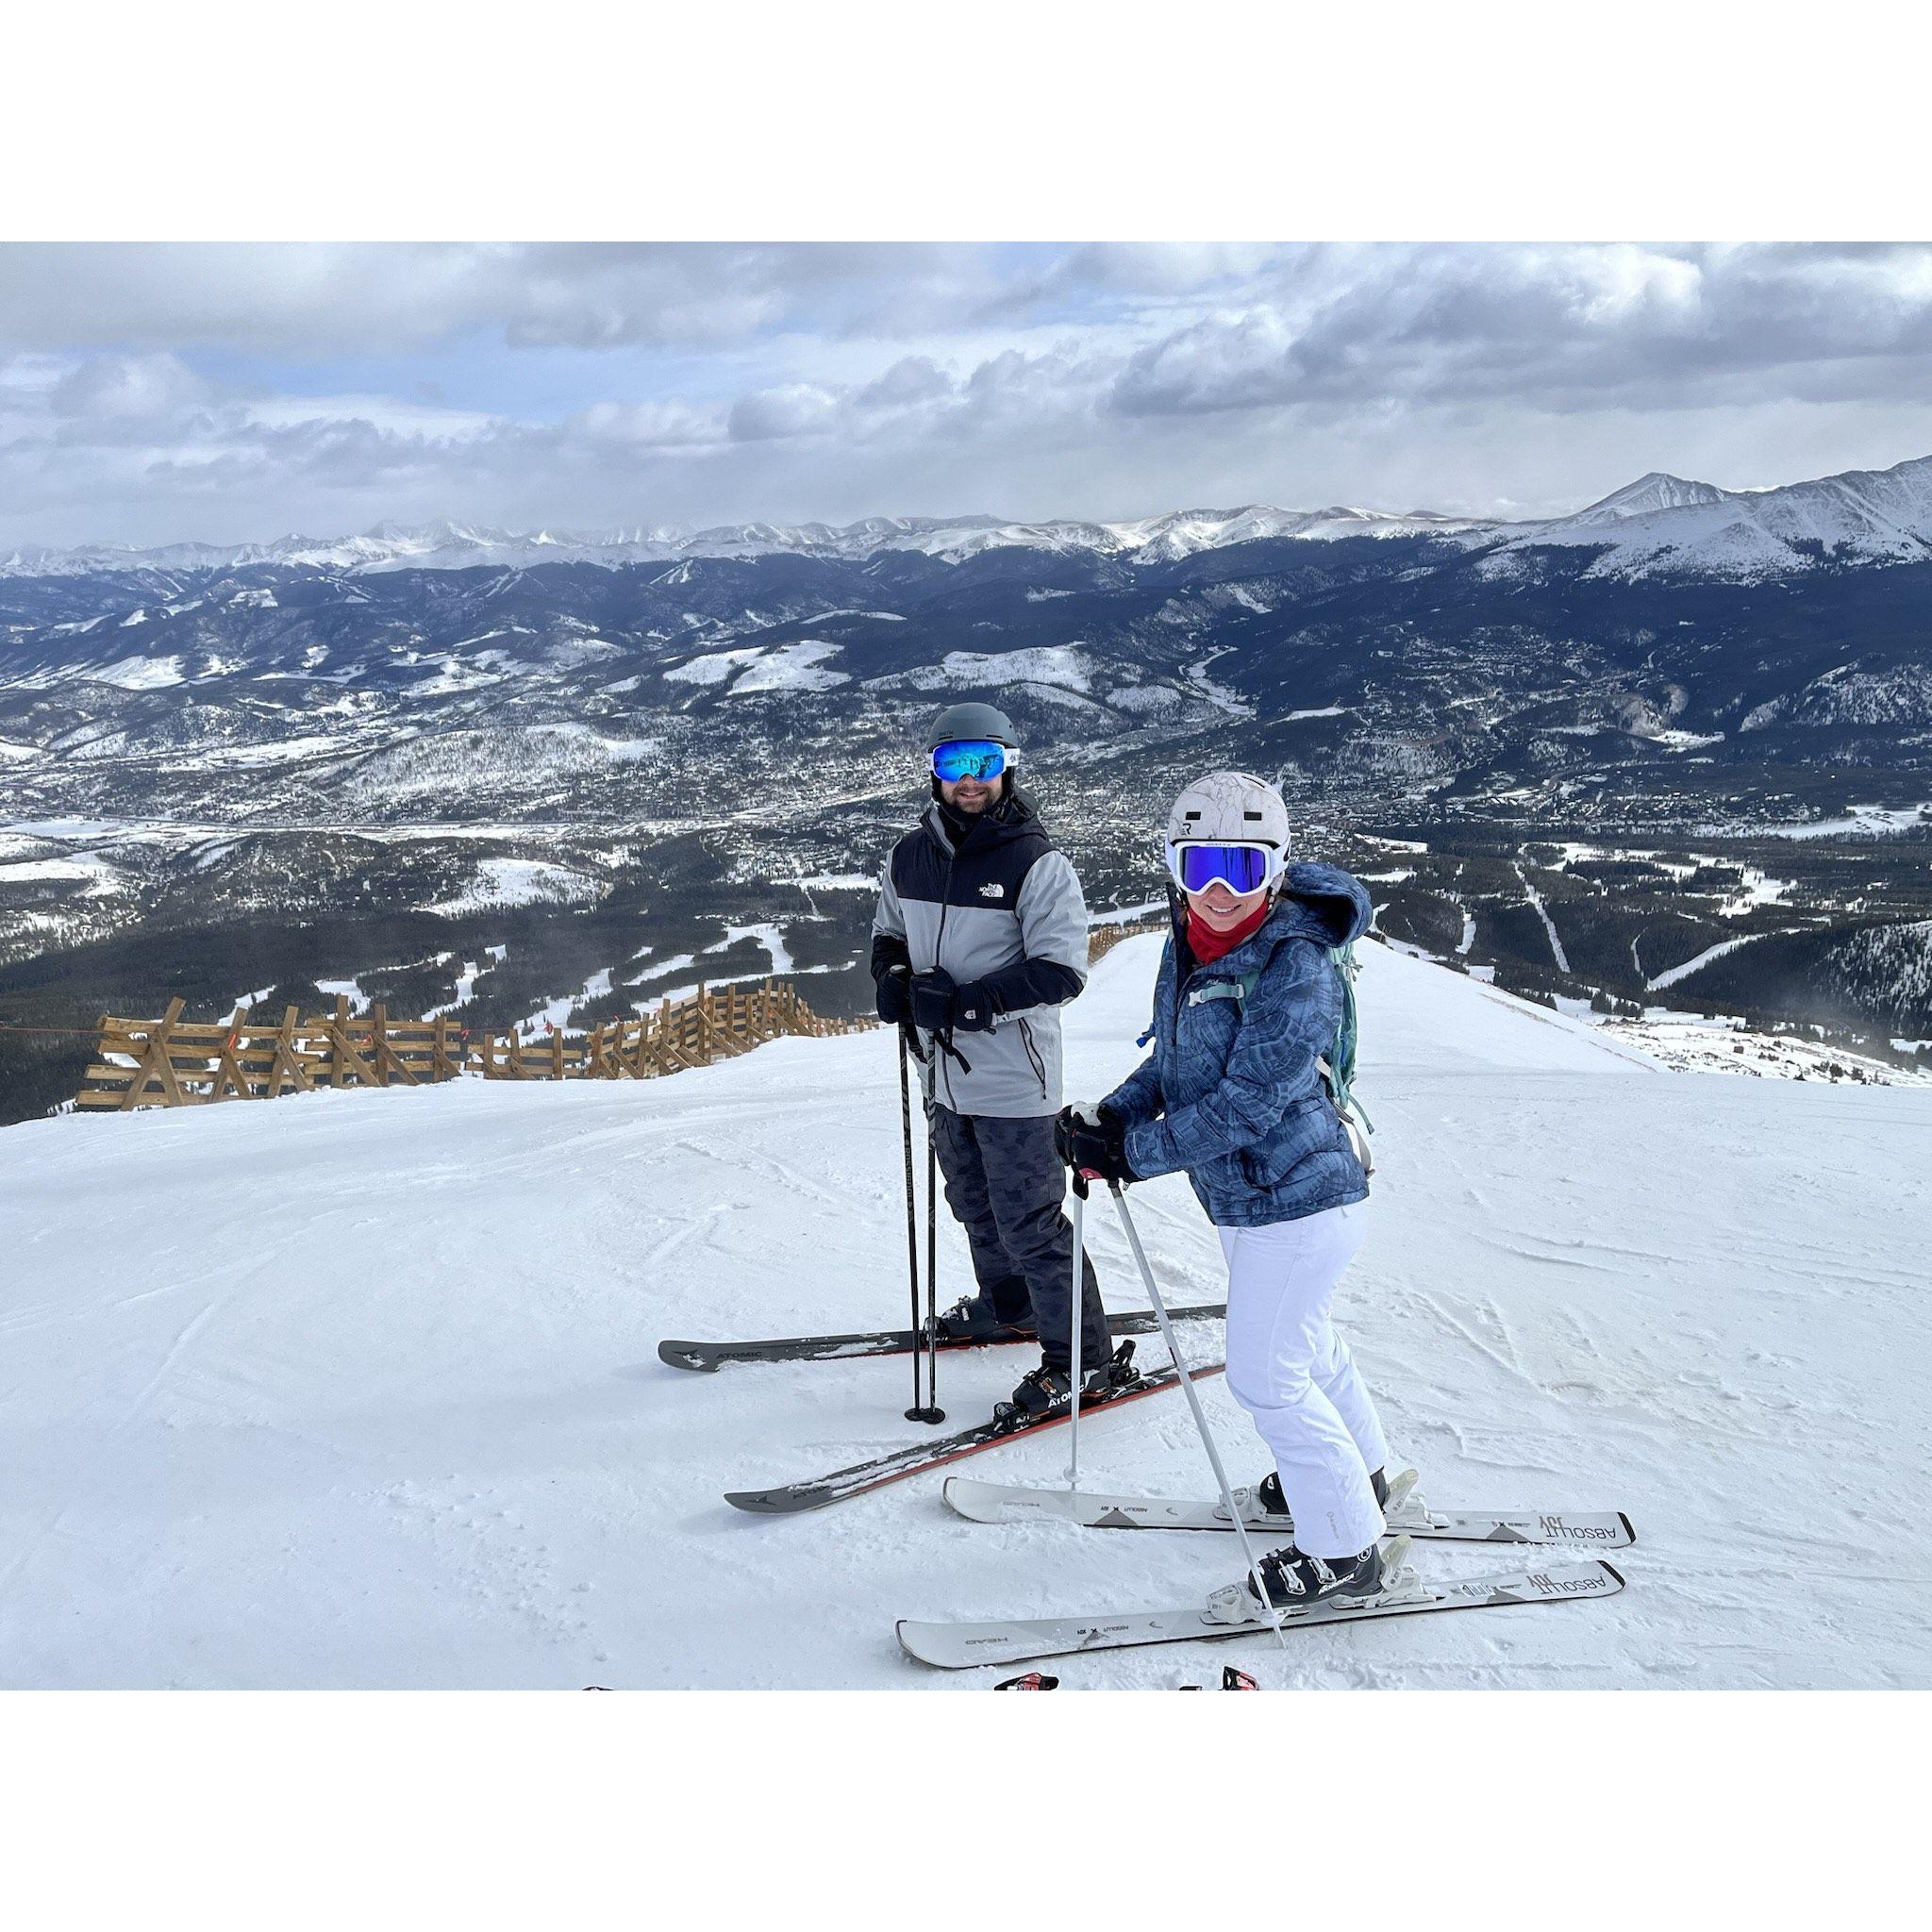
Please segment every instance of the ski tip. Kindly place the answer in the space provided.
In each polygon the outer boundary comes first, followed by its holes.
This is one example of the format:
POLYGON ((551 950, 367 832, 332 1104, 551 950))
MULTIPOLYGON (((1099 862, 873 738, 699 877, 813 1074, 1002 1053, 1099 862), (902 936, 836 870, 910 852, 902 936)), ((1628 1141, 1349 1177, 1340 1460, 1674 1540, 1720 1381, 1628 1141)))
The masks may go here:
POLYGON ((908 1657, 929 1668, 941 1669, 958 1669, 961 1665, 949 1659, 926 1654, 919 1647, 918 1632, 941 1627, 920 1624, 913 1620, 901 1619, 895 1623, 894 1632, 903 1653, 908 1657))
POLYGON ((676 1369, 703 1373, 716 1373, 718 1364, 708 1357, 693 1343, 682 1341, 665 1341, 658 1343, 658 1354, 660 1362, 676 1369))
POLYGON ((744 1492, 725 1492, 724 1501, 732 1507, 750 1513, 773 1515, 793 1513, 815 1505, 801 1499, 794 1492, 784 1490, 744 1492))
POLYGON ((1620 1510, 1617 1517, 1624 1530, 1625 1547, 1634 1546, 1637 1541, 1635 1527, 1628 1514, 1620 1510))
POLYGON ((1616 1590, 1621 1591, 1625 1587, 1625 1577, 1614 1565, 1599 1559, 1601 1569, 1607 1574, 1614 1583, 1616 1590))
POLYGON ((941 1487, 941 1499, 946 1507, 967 1521, 978 1524, 990 1524, 1003 1520, 997 1505, 998 1487, 974 1477, 953 1475, 946 1478, 941 1487))

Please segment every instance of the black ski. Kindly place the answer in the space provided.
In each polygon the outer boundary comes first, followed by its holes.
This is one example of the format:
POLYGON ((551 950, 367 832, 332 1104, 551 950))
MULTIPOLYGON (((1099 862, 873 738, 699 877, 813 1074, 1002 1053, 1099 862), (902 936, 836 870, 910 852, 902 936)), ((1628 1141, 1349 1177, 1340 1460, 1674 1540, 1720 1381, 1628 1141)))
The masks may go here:
MULTIPOLYGON (((1069 1420, 1070 1409, 1031 1420, 1007 1415, 937 1440, 917 1443, 826 1475, 762 1491, 728 1492, 724 1499, 735 1507, 755 1513, 778 1514, 808 1511, 860 1494, 994 1447, 1027 1434, 1060 1426, 1069 1420)), ((1116 1392, 1082 1403, 1083 1420, 1100 1410, 1119 1407, 1175 1386, 1178 1377, 1172 1365, 1150 1372, 1116 1392)), ((1217 1362, 1191 1370, 1196 1379, 1221 1373, 1224 1365, 1217 1362)))
MULTIPOLYGON (((711 1373, 729 1362, 778 1362, 841 1359, 910 1353, 919 1338, 910 1329, 732 1341, 664 1341, 658 1344, 658 1359, 676 1369, 711 1373)), ((962 1340, 940 1339, 941 1351, 1035 1341, 1037 1337, 1023 1329, 1003 1329, 962 1340)), ((1109 1331, 1116 1337, 1152 1333, 1158 1325, 1151 1311, 1118 1312, 1108 1317, 1109 1331)), ((1172 1309, 1171 1318, 1176 1321, 1224 1318, 1224 1303, 1172 1309)))

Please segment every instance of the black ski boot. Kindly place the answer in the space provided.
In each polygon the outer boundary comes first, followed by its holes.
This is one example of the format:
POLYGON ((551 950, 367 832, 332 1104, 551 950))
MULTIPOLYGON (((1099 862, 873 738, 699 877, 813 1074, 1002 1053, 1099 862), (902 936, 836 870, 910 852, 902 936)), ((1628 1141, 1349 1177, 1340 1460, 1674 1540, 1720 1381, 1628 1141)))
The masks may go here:
MULTIPOLYGON (((1043 1362, 1021 1379, 1008 1402, 996 1407, 996 1416, 1010 1416, 1017 1420, 1032 1420, 1070 1408, 1071 1368, 1055 1369, 1043 1362)), ((1108 1361, 1083 1374, 1083 1407, 1111 1395, 1140 1380, 1138 1373, 1132 1366, 1134 1341, 1125 1340, 1108 1361)))
POLYGON ((960 1341, 1032 1339, 1036 1334, 1029 1306, 1024 1315, 1010 1322, 1000 1319, 994 1301, 983 1294, 965 1297, 937 1317, 938 1334, 942 1341, 960 1341))
MULTIPOLYGON (((1256 1490, 1255 1494, 1265 1519, 1278 1519, 1291 1529, 1292 1519, 1281 1489, 1278 1473, 1271 1471, 1256 1490)), ((1384 1470, 1378 1469, 1371 1473, 1371 1480, 1377 1507, 1386 1508, 1391 1491, 1384 1470)))
MULTIPOLYGON (((1372 1544, 1357 1556, 1324 1558, 1306 1555, 1291 1543, 1259 1558, 1258 1568, 1272 1606, 1286 1611, 1305 1609, 1316 1604, 1372 1598, 1384 1589, 1385 1568, 1381 1544, 1372 1544)), ((1251 1575, 1211 1594, 1206 1609, 1210 1621, 1245 1624, 1266 1614, 1266 1608, 1251 1575)))

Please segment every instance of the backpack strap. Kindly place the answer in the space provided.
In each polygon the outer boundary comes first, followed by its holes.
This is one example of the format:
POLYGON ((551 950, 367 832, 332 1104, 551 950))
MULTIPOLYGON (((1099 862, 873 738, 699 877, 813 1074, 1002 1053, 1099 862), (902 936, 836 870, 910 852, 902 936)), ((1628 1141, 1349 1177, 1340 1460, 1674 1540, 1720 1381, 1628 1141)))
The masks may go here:
POLYGON ((1329 1056, 1318 1058, 1315 1064, 1324 1082, 1336 1109, 1346 1121, 1357 1116, 1369 1133, 1374 1132, 1372 1122, 1352 1090, 1357 1021, 1354 984, 1360 972, 1353 940, 1341 945, 1328 948, 1328 956, 1337 972, 1341 987, 1342 1009, 1335 1048, 1329 1056))
POLYGON ((1243 1004, 1260 977, 1259 972, 1241 975, 1239 979, 1217 981, 1197 989, 1188 995, 1188 1005, 1194 1006, 1215 1000, 1231 998, 1243 1004))

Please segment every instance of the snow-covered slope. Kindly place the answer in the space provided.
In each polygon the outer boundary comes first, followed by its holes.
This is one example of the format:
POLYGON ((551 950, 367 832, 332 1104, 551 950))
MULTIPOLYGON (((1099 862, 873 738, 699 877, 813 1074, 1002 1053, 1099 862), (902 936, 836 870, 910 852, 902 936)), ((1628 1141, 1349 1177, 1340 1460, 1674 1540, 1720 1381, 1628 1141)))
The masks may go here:
MULTIPOLYGON (((657 1363, 658 1339, 883 1325, 906 1315, 896 1078, 890 1038, 775 1042, 738 1061, 647 1085, 451 1086, 9 1127, 0 1179, 0 1685, 974 1686, 993 1674, 935 1678, 897 1654, 895 1616, 1031 1614, 1184 1600, 1234 1574, 1231 1539, 969 1526, 945 1512, 931 1477, 791 1521, 735 1515, 721 1491, 835 1468, 909 1436, 903 1359, 679 1374, 657 1363)), ((1341 1306, 1395 1440, 1440 1507, 1625 1507, 1641 1531, 1616 1601, 1299 1633, 1288 1659, 1265 1641, 1063 1660, 1070 1686, 1202 1683, 1236 1658, 1271 1687, 1932 1685, 1931 1560, 1911 1533, 1926 1506, 1924 1375, 1932 1326, 1922 1261, 1932 1242, 1932 1095, 1664 1074, 1576 1024, 1423 962, 1369 949, 1362 1091, 1380 1128, 1374 1227, 1341 1306)), ((1208 1479, 1181 1402, 1162 1395, 1086 1429, 1082 1461, 1094 1485, 1201 1491, 1208 1479)), ((1142 939, 1103 960, 1071 1022, 1071 1091, 1095 1093, 1132 1064, 1156 957, 1142 939)), ((1174 1296, 1216 1295, 1215 1242, 1182 1182, 1170 1177, 1130 1191, 1154 1261, 1174 1296)), ((980 1414, 1026 1363, 1009 1349, 941 1361, 941 1399, 959 1423, 980 1414)), ((999 1478, 1057 1480, 1066 1447, 1049 1436, 969 1465, 999 1478)), ((1095 1207, 1091 1241, 1110 1302, 1139 1297, 1110 1209, 1095 1207)), ((1238 1474, 1261 1472, 1257 1441, 1217 1380, 1205 1400, 1238 1474)), ((1430 1544, 1419 1560, 1445 1576, 1497 1568, 1495 1550, 1430 1544)), ((949 1224, 941 1242, 945 1292, 962 1287, 964 1252, 949 1224)))

